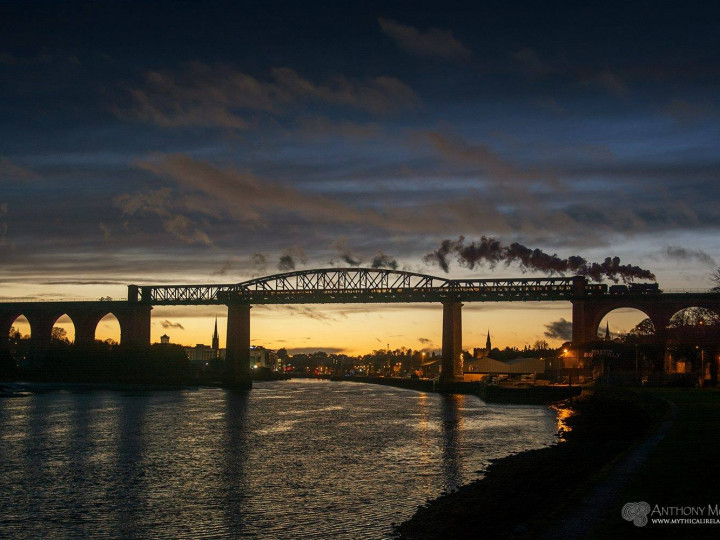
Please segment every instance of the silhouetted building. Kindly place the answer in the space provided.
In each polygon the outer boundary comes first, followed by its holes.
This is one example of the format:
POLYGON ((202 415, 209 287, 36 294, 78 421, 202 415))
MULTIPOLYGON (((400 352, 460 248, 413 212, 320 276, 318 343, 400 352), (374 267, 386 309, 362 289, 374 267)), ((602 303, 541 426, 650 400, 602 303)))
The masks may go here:
POLYGON ((217 318, 216 316, 214 332, 212 338, 212 343, 211 347, 215 352, 215 358, 219 358, 220 357, 219 350, 220 352, 219 342, 219 338, 217 326, 217 318))
POLYGON ((225 359, 226 353, 226 348, 216 350, 209 346, 204 344, 198 344, 193 347, 184 347, 188 357, 191 363, 204 364, 216 359, 225 359))
POLYGON ((250 364, 251 368, 257 368, 264 367, 274 371, 281 371, 282 369, 281 361, 275 352, 260 346, 250 348, 250 364))
POLYGON ((486 348, 473 348, 473 358, 477 359, 484 358, 488 357, 492 350, 490 332, 488 328, 486 343, 486 348))
POLYGON ((161 336, 160 341, 161 344, 169 344, 170 342, 170 337, 166 334, 165 334, 161 336))
POLYGON ((466 381, 481 380, 484 376, 491 375, 535 375, 544 374, 546 367, 546 361, 541 358, 518 358, 505 362, 485 357, 468 360, 464 364, 464 377, 466 381))

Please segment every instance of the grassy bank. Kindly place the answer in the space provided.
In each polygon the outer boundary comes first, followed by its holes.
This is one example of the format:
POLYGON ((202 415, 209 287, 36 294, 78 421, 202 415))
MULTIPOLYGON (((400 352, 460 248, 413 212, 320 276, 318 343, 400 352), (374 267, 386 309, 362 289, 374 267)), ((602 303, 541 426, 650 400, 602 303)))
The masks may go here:
POLYGON ((592 538, 617 538, 630 534, 634 537, 661 538, 686 538, 690 537, 717 538, 720 533, 720 525, 657 524, 649 523, 643 527, 637 527, 621 518, 621 507, 628 502, 646 501, 653 507, 657 505, 667 507, 705 507, 709 504, 720 504, 720 389, 650 389, 643 393, 666 399, 677 405, 678 411, 677 417, 666 436, 657 446, 630 481, 619 497, 618 503, 608 512, 600 526, 593 533, 592 538))
POLYGON ((396 528, 398 537, 409 539, 534 537, 546 530, 572 508, 573 504, 603 472, 606 466, 616 460, 634 444, 652 432, 667 413, 667 403, 651 395, 601 389, 572 400, 571 414, 564 420, 567 426, 564 441, 551 447, 520 453, 497 461, 489 467, 484 478, 462 487, 458 491, 441 497, 420 508, 411 519, 396 528))

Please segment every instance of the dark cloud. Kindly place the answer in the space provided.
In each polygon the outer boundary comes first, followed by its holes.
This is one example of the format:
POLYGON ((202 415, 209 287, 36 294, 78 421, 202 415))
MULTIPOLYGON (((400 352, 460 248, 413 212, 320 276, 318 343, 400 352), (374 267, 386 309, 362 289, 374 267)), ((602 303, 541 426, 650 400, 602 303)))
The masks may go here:
POLYGON ((317 346, 315 347, 293 347, 287 348, 287 352, 291 355, 300 354, 312 354, 316 352, 325 352, 329 354, 339 354, 343 353, 347 350, 341 347, 325 346, 317 346))
POLYGON ((0 160, 0 281, 10 296, 67 282, 107 283, 108 289, 91 295, 124 296, 122 282, 201 282, 232 273, 237 281, 273 271, 289 245, 303 247, 313 268, 332 260, 373 265, 377 248, 421 272, 420 257, 431 250, 430 262, 462 275, 512 261, 509 274, 540 267, 551 273, 577 268, 600 275, 626 265, 594 255, 611 244, 639 261, 673 244, 657 265, 667 289, 684 279, 669 260, 705 267, 719 257, 711 249, 720 230, 717 136, 719 66, 715 6, 655 7, 651 12, 632 3, 573 5, 560 16, 540 4, 524 6, 522 18, 506 16, 512 5, 479 3, 462 10, 421 1, 411 10, 365 3, 308 4, 288 18, 277 18, 280 2, 237 4, 218 10, 185 2, 170 11, 158 3, 105 3, 102 11, 85 11, 79 19, 58 3, 43 3, 43 18, 33 17, 20 0, 10 0, 3 12, 5 47, 0 53, 0 137, 4 143, 0 160), (518 243, 499 260, 489 243, 465 241, 461 250, 436 249, 440 239, 495 237, 518 243), (333 240, 345 236, 352 247, 344 261, 334 252, 333 240), (142 39, 123 43, 117 35, 133 35, 142 19, 142 39), (255 252, 265 254, 267 261, 252 260, 255 252), (424 60, 411 62, 404 50, 424 60))
POLYGON ((560 319, 545 325, 546 331, 544 332, 544 336, 550 339, 556 339, 564 341, 570 341, 572 338, 572 322, 568 321, 564 318, 560 318, 560 319))
POLYGON ((524 182, 542 180, 555 180, 554 176, 547 171, 538 169, 534 170, 528 170, 514 163, 499 152, 493 149, 489 144, 483 143, 470 144, 462 137, 435 131, 428 131, 421 134, 438 153, 452 163, 466 164, 481 168, 491 180, 498 182, 505 186, 511 182, 524 182))
POLYGON ((174 323, 168 320, 164 320, 159 322, 163 329, 179 329, 184 330, 184 326, 182 324, 178 323, 174 323))
POLYGON ((77 56, 60 51, 56 51, 51 53, 46 51, 30 56, 18 56, 5 51, 0 52, 0 65, 12 66, 35 65, 44 65, 56 63, 75 66, 79 66, 81 63, 77 56))
POLYGON ((625 97, 630 91, 625 81, 616 73, 606 68, 605 70, 587 75, 581 79, 580 84, 590 88, 597 88, 617 97, 625 97))
POLYGON ((673 99, 664 109, 665 113, 676 121, 681 124, 691 124, 701 122, 710 118, 717 119, 720 114, 720 109, 717 104, 710 101, 706 101, 699 103, 694 100, 690 101, 683 99, 673 99))
POLYGON ((201 244, 208 245, 212 244, 210 237, 203 231, 198 228, 198 224, 184 214, 177 210, 178 202, 173 197, 170 188, 161 188, 163 189, 131 194, 122 194, 114 198, 115 204, 127 215, 132 216, 136 214, 145 215, 155 215, 161 218, 163 228, 174 236, 189 244, 201 244))
POLYGON ((148 72, 143 87, 128 89, 128 105, 115 107, 115 113, 124 118, 132 118, 166 127, 218 127, 245 130, 253 126, 257 114, 278 117, 296 113, 303 105, 310 106, 315 103, 365 111, 377 115, 417 106, 420 100, 411 89, 396 77, 380 76, 359 80, 337 75, 321 83, 314 82, 290 68, 272 68, 268 79, 262 80, 226 64, 210 65, 194 61, 183 70, 173 72, 165 70, 148 72))
POLYGON ((389 19, 379 18, 378 21, 383 32, 394 40, 402 49, 416 56, 452 60, 468 60, 472 55, 471 51, 460 42, 450 31, 431 28, 423 32, 414 27, 402 24, 389 19))
POLYGON ((715 259, 705 252, 705 251, 697 249, 690 249, 679 246, 666 246, 661 253, 672 260, 687 261, 696 261, 711 267, 717 266, 715 259))
POLYGON ((430 339, 421 337, 416 340, 419 342, 425 345, 430 345, 434 342, 430 339))
POLYGON ((0 157, 0 182, 26 182, 35 180, 39 180, 40 176, 28 168, 15 164, 5 157, 0 157))
POLYGON ((118 281, 98 279, 99 280, 52 280, 47 282, 48 284, 53 285, 118 285, 125 286, 129 283, 121 281, 118 281))
POLYGON ((8 227, 7 223, 4 222, 3 219, 8 213, 8 203, 0 203, 0 245, 5 245, 7 241, 6 238, 8 227))
POLYGON ((347 318, 343 311, 334 310, 320 309, 306 306, 294 305, 283 305, 274 307, 275 310, 320 321, 330 321, 337 320, 340 318, 347 318))
POLYGON ((539 77, 558 71, 555 67, 545 60, 541 58, 535 50, 529 47, 523 47, 513 54, 512 57, 518 64, 523 74, 529 77, 539 77))
POLYGON ((232 212, 240 221, 261 222, 266 218, 266 212, 285 212, 313 221, 349 223, 382 222, 382 216, 372 210, 362 210, 322 195, 305 193, 287 184, 276 183, 260 179, 249 172, 217 167, 207 162, 195 160, 189 156, 177 154, 173 155, 155 155, 152 159, 138 164, 141 168, 172 180, 182 189, 191 193, 198 193, 211 198, 206 208, 191 196, 172 198, 169 188, 117 197, 116 202, 127 213, 133 213, 139 210, 153 212, 164 217, 168 214, 170 204, 177 206, 182 205, 185 209, 214 214, 221 208, 226 213, 232 212), (244 209, 240 214, 234 214, 237 208, 244 209))

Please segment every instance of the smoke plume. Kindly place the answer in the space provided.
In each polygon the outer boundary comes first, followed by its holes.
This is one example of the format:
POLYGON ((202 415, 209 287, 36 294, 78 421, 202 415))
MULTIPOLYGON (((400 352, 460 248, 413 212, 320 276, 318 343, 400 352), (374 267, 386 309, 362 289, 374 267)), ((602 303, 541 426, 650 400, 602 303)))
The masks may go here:
POLYGON ((349 253, 345 253, 341 255, 341 259, 350 266, 352 267, 356 267, 360 266, 361 262, 361 260, 354 257, 349 253))
POLYGON ((487 265, 492 270, 502 261, 507 266, 517 264, 523 272, 532 271, 539 271, 549 275, 570 273, 586 276, 595 281, 601 281, 606 278, 614 282, 631 282, 635 279, 655 280, 655 275, 651 272, 634 265, 622 264, 619 257, 608 257, 602 262, 589 262, 581 256, 571 256, 566 259, 546 253, 539 249, 532 249, 516 242, 506 246, 494 238, 483 236, 478 240, 467 244, 461 235, 456 241, 448 239, 442 241, 438 249, 425 255, 424 262, 438 265, 443 271, 448 272, 451 258, 455 257, 460 265, 473 269, 479 266, 487 265))
POLYGON ((448 258, 451 253, 458 250, 463 240, 461 236, 457 242, 450 240, 443 240, 440 246, 437 250, 425 255, 423 259, 424 262, 437 264, 445 273, 449 272, 449 263, 448 258))
POLYGON ((284 251, 279 260, 278 265, 278 269, 281 271, 290 271, 295 270, 298 264, 306 265, 307 259, 304 250, 299 247, 291 247, 284 251))
MULTIPOLYGON (((334 246, 338 253, 340 260, 351 267, 359 267, 363 261, 360 258, 353 254, 351 250, 348 246, 347 239, 343 237, 334 242, 334 246)), ((334 266, 338 262, 334 259, 329 262, 334 266)))
POLYGON ((398 264, 396 260, 390 256, 385 254, 380 250, 374 257, 371 265, 373 269, 388 268, 393 270, 397 270, 398 264))
POLYGON ((250 258, 251 263, 255 268, 256 271, 261 272, 266 272, 266 266, 267 262, 266 258, 263 254, 259 253, 253 253, 250 258))
POLYGON ((292 255, 286 253, 286 254, 281 255, 278 264, 278 270, 283 271, 290 271, 295 270, 296 265, 292 255))

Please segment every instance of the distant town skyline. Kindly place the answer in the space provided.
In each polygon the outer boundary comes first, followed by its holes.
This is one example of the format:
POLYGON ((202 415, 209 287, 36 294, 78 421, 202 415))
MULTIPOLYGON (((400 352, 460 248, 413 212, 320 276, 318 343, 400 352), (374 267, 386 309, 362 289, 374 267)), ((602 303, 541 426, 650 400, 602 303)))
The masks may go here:
MULTIPOLYGON (((720 45, 716 25, 720 9, 710 3, 674 2, 649 5, 614 1, 590 5, 571 3, 462 3, 314 2, 112 2, 11 0, 0 4, 0 297, 124 297, 130 283, 234 283, 287 270, 374 263, 447 277, 508 277, 538 275, 515 260, 480 259, 476 265, 449 255, 447 268, 433 253, 464 236, 466 245, 488 236, 507 246, 517 243, 567 261, 573 256, 601 264, 609 256, 654 273, 663 290, 710 288, 710 273, 720 260, 720 154, 720 45)), ((252 343, 358 353, 391 344, 440 346, 440 306, 257 306, 252 313, 252 343)), ((482 346, 488 326, 498 347, 532 344, 539 338, 558 344, 571 318, 569 304, 466 304, 463 346, 482 346)), ((221 308, 177 308, 153 309, 152 340, 171 332, 184 344, 204 343, 216 315, 223 344, 226 312, 221 308)), ((611 313, 610 331, 629 331, 640 315, 611 313)), ((113 330, 100 323, 97 337, 111 337, 113 330)))

